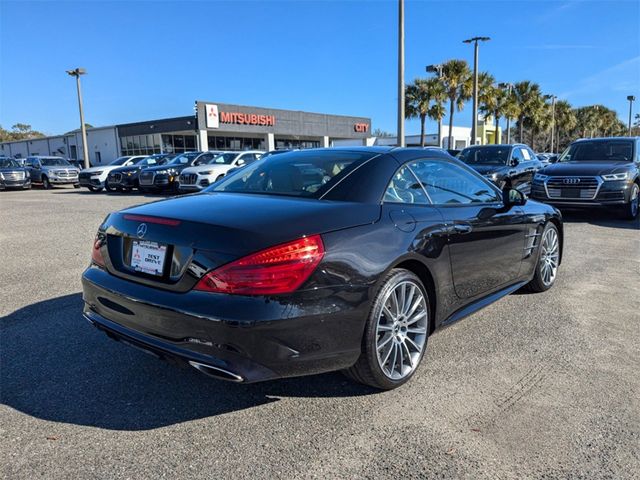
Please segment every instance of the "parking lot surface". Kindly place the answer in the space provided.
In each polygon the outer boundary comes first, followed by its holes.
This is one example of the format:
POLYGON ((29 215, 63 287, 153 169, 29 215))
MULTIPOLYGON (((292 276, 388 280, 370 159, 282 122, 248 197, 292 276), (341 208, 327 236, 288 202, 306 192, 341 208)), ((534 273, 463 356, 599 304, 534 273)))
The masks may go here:
POLYGON ((514 294, 430 338, 424 362, 410 383, 394 391, 380 393, 349 382, 338 373, 250 385, 223 383, 186 369, 179 369, 109 339, 83 320, 80 280, 97 227, 108 212, 158 197, 96 194, 70 189, 43 190, 0 193, 0 309, 1 349, 0 462, 4 478, 490 478, 639 478, 640 464, 640 226, 599 213, 565 215, 565 257, 554 289, 544 294, 514 294))

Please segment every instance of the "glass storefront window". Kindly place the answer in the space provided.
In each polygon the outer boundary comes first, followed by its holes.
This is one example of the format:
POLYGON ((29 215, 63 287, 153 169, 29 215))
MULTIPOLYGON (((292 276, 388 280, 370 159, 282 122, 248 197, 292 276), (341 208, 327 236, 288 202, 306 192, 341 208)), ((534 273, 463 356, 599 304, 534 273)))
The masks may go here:
POLYGON ((215 136, 208 136, 208 150, 231 150, 235 151, 254 150, 266 150, 266 141, 262 138, 229 137, 215 136))
POLYGON ((157 153, 183 153, 187 151, 196 151, 196 135, 153 134, 136 136, 120 137, 121 151, 121 155, 151 155, 157 153))

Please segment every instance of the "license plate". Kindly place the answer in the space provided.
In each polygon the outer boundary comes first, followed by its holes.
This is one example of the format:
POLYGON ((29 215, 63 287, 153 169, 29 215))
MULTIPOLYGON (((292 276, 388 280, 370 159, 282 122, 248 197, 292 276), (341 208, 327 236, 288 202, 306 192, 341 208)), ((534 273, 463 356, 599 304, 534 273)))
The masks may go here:
POLYGON ((159 244, 155 242, 133 240, 132 248, 131 265, 136 271, 154 275, 162 275, 166 254, 167 246, 159 244))

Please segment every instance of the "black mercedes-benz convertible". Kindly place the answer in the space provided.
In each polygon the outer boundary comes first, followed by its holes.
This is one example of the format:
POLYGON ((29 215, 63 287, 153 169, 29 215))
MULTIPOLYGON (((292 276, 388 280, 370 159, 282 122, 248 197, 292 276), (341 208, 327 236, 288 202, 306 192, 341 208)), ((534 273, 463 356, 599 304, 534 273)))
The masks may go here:
POLYGON ((279 154, 236 171, 199 194, 155 202, 112 213, 100 225, 93 247, 91 264, 82 276, 85 319, 113 338, 215 377, 242 383, 340 370, 355 380, 382 389, 396 388, 412 377, 424 356, 429 336, 439 328, 455 322, 523 287, 534 292, 547 291, 555 282, 562 255, 563 233, 561 214, 553 207, 528 200, 517 189, 503 191, 461 162, 436 149, 361 148, 315 149, 279 154))

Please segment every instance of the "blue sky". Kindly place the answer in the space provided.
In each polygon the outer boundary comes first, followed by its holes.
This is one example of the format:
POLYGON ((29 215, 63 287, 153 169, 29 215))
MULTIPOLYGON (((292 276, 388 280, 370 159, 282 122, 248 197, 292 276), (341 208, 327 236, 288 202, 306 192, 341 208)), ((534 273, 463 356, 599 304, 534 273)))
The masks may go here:
MULTIPOLYGON (((96 126, 191 114, 195 99, 250 105, 372 117, 373 127, 395 132, 396 116, 397 3, 393 1, 201 2, 94 1, 74 2, 15 2, 0 0, 0 123, 5 129, 19 121, 48 134, 55 134, 77 128, 78 120, 75 86, 64 70, 82 65, 90 73, 83 78, 86 121, 96 126)), ((480 66, 501 81, 533 80, 546 92, 555 94, 577 106, 600 103, 614 109, 626 120, 629 93, 640 99, 640 2, 634 1, 470 1, 406 1, 406 81, 425 75, 424 66, 456 57, 472 61, 472 48, 461 40, 478 34, 493 38, 481 47, 480 66)), ((454 117, 456 125, 470 125, 470 106, 454 117)), ((418 123, 407 122, 407 133, 419 132, 418 123)))

